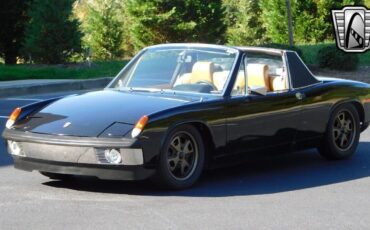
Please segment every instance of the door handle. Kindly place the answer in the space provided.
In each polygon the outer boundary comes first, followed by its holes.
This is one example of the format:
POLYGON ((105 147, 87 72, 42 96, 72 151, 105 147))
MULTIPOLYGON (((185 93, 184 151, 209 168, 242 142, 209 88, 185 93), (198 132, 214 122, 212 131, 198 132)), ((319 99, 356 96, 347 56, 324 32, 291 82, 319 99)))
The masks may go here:
POLYGON ((303 100, 305 97, 305 95, 299 92, 298 92, 295 94, 297 99, 299 100, 303 100))

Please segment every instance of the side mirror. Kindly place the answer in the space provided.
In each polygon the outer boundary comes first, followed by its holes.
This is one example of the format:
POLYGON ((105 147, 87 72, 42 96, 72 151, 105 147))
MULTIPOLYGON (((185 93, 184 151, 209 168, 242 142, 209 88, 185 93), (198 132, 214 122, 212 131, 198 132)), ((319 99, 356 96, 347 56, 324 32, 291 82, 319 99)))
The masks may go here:
POLYGON ((262 86, 251 86, 249 89, 250 94, 254 95, 265 96, 267 95, 267 88, 262 86))

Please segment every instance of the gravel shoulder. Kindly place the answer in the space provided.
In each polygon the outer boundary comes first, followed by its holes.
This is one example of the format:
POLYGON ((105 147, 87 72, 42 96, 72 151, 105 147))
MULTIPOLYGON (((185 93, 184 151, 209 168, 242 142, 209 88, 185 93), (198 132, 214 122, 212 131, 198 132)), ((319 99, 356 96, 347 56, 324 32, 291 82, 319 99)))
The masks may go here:
POLYGON ((320 68, 310 66, 310 68, 313 73, 318 76, 322 76, 340 78, 365 82, 370 84, 370 66, 366 66, 360 67, 355 71, 341 71, 325 69, 318 69, 320 68))

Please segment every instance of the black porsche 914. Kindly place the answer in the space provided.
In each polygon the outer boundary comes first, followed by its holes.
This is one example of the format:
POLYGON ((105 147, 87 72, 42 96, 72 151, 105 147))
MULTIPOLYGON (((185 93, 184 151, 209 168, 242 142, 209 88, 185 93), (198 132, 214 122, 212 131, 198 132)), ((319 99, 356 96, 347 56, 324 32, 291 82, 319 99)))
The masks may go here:
POLYGON ((370 85, 361 82, 314 76, 295 51, 255 47, 235 47, 201 44, 165 44, 145 48, 134 57, 103 90, 46 100, 15 109, 7 122, 3 135, 7 142, 8 149, 14 160, 15 168, 30 171, 36 170, 53 179, 64 179, 71 175, 83 175, 115 180, 142 180, 151 178, 167 188, 182 189, 193 185, 205 169, 219 166, 226 162, 255 155, 308 148, 316 148, 323 157, 332 160, 348 158, 355 152, 359 142, 360 133, 366 129, 370 121, 370 85))

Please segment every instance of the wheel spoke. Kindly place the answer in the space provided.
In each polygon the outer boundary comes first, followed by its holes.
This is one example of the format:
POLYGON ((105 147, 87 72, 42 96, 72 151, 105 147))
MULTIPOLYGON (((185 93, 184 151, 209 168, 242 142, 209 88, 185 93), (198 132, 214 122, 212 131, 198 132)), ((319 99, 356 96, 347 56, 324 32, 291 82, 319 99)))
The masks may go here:
POLYGON ((333 129, 334 135, 334 139, 336 140, 340 137, 340 133, 341 133, 339 128, 335 128, 333 129))
POLYGON ((345 115, 343 111, 342 113, 338 115, 338 119, 340 123, 340 124, 342 128, 345 124, 345 115))
POLYGON ((175 149, 177 153, 178 152, 181 152, 181 141, 179 136, 178 136, 174 138, 171 143, 171 147, 175 149))
POLYGON ((177 157, 173 157, 175 158, 169 158, 168 160, 168 164, 171 171, 173 172, 176 168, 179 162, 179 158, 177 157))
POLYGON ((348 142, 347 136, 344 134, 342 134, 340 143, 340 147, 344 147, 345 146, 345 142, 348 142))
POLYGON ((185 175, 187 172, 189 168, 189 164, 186 160, 182 160, 181 163, 180 167, 181 165, 180 171, 181 169, 181 175, 185 175))
POLYGON ((184 145, 183 152, 185 154, 189 154, 193 152, 192 144, 190 140, 187 140, 184 145))
POLYGON ((345 131, 347 132, 351 132, 352 130, 352 126, 353 128, 352 123, 352 121, 350 120, 348 120, 346 124, 345 131))

